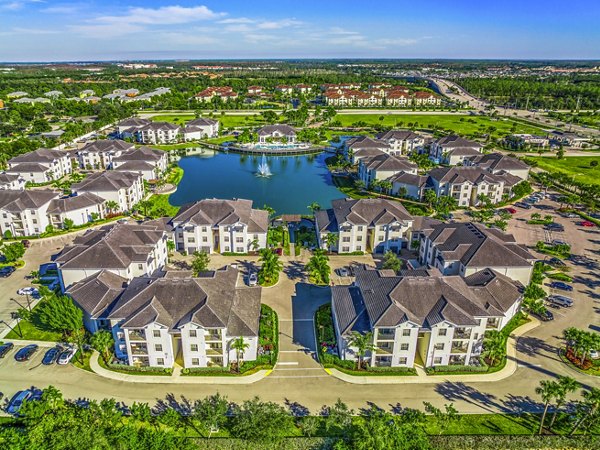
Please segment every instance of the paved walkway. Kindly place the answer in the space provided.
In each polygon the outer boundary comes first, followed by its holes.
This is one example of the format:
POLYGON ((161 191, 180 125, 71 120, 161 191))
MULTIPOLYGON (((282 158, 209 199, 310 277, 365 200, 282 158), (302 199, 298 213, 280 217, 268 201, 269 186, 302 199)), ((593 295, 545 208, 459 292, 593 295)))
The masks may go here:
POLYGON ((244 385, 254 383, 262 379, 270 374, 271 370, 262 370, 247 376, 181 376, 180 371, 176 371, 173 376, 149 375, 140 375, 126 374, 109 370, 104 368, 99 365, 98 360, 99 356, 98 352, 94 351, 90 359, 90 367, 94 373, 102 377, 114 380, 135 383, 160 384, 198 384, 221 385, 244 385))
POLYGON ((359 376, 349 375, 335 369, 326 369, 327 373, 343 381, 354 384, 373 384, 377 385, 386 384, 434 384, 448 382, 496 382, 509 377, 515 373, 518 367, 517 358, 517 345, 519 337, 539 326, 540 322, 536 318, 531 318, 531 322, 525 324, 520 327, 509 337, 507 345, 507 361, 505 366, 499 371, 489 374, 449 375, 428 375, 422 370, 415 376, 359 376))

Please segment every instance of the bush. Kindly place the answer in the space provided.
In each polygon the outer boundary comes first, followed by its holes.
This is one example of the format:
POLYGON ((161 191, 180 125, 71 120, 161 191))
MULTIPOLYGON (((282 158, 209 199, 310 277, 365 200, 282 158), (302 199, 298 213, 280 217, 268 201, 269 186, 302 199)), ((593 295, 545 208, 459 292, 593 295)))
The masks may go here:
POLYGON ((167 368, 151 367, 145 366, 139 367, 131 366, 123 364, 111 364, 113 363, 107 365, 107 368, 111 370, 123 372, 130 372, 133 374, 137 373, 152 374, 172 374, 173 370, 172 368, 167 368))
POLYGON ((546 275, 549 278, 555 280, 567 282, 571 282, 574 280, 570 276, 561 272, 558 272, 554 273, 550 273, 546 275))
POLYGON ((205 376, 224 375, 230 373, 229 367, 194 367, 192 368, 185 368, 181 370, 182 375, 202 376, 205 375, 205 376))
POLYGON ((491 450, 504 449, 508 450, 561 449, 591 449, 600 447, 600 436, 579 436, 573 437, 550 435, 475 435, 471 436, 467 435, 458 435, 456 436, 446 435, 444 436, 429 436, 433 449, 456 450, 470 449, 487 450, 491 450))
POLYGON ((485 373, 489 371, 489 366, 483 362, 481 366, 447 365, 441 365, 432 367, 428 367, 426 370, 427 374, 434 375, 438 374, 455 373, 485 373))
POLYGON ((343 256, 361 256, 365 254, 363 251, 355 251, 353 252, 348 252, 346 253, 338 252, 338 255, 343 256))
POLYGON ((222 252, 221 255, 224 256, 248 256, 248 253, 244 253, 228 252, 222 252))

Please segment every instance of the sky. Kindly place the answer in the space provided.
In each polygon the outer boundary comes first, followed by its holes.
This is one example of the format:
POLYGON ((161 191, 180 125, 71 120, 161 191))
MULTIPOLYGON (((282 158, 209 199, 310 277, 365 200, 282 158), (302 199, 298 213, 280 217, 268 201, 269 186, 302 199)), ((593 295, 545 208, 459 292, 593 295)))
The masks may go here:
POLYGON ((600 59, 600 0, 436 0, 430 1, 380 0, 376 1, 336 0, 244 0, 220 1, 198 0, 90 0, 71 2, 49 0, 0 0, 0 62, 175 59, 348 58, 540 59, 600 59))

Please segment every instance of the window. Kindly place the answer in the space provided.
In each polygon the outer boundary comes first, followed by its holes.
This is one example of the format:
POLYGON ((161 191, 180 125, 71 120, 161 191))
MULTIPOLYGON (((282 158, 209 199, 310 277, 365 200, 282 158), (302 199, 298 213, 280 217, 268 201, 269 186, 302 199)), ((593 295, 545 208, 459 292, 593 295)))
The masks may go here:
POLYGON ((435 357, 433 361, 434 366, 435 365, 438 365, 442 363, 442 357, 435 357))
POLYGON ((190 350, 194 352, 197 352, 198 350, 198 345, 196 344, 191 344, 190 346, 190 350))
POLYGON ((357 235, 357 240, 358 242, 362 241, 363 237, 364 236, 360 235, 358 237, 357 235))
POLYGON ((197 331, 195 330, 190 330, 189 332, 189 336, 192 337, 197 337, 197 331))
POLYGON ((161 365, 161 366, 165 364, 164 359, 165 358, 157 358, 157 362, 156 360, 157 365, 161 365))
POLYGON ((342 247, 342 252, 349 252, 350 250, 349 246, 346 246, 342 247))
POLYGON ((356 248, 357 251, 362 251, 362 246, 358 245, 356 248))
POLYGON ((244 242, 243 237, 236 237, 236 243, 242 243, 244 242))
POLYGON ((228 252, 230 251, 230 247, 229 246, 225 246, 225 250, 223 251, 228 252))
POLYGON ((191 360, 191 364, 194 366, 199 366, 199 358, 192 358, 191 360))
POLYGON ((342 242, 350 242, 350 237, 343 237, 342 240, 342 242))
POLYGON ((434 349, 437 350, 444 350, 444 345, 445 347, 444 343, 437 343, 436 345, 435 343, 434 349))
POLYGON ((407 363, 407 357, 400 357, 398 362, 399 362, 400 365, 406 365, 407 363))
POLYGON ((242 247, 236 247, 236 252, 239 253, 244 253, 244 248, 242 247))
POLYGON ((163 350, 162 344, 155 344, 155 351, 160 352, 164 351, 163 350))
POLYGON ((161 337, 161 330, 153 330, 153 337, 161 337))
POLYGON ((479 335, 478 333, 474 333, 473 339, 476 340, 478 339, 479 335))
POLYGON ((138 264, 138 268, 139 270, 143 270, 143 264, 138 264))
POLYGON ((229 237, 230 236, 226 235, 224 237, 224 242, 229 242, 229 237))
POLYGON ((409 329, 404 329, 402 333, 402 336, 410 336, 411 334, 411 330, 409 329))
POLYGON ((447 329, 443 328, 442 329, 438 329, 438 336, 446 336, 447 332, 447 329))
POLYGON ((188 237, 187 240, 188 243, 193 243, 195 242, 195 238, 193 237, 188 237))
POLYGON ((32 219, 33 224, 37 224, 37 219, 32 219))
POLYGON ((358 226, 357 229, 359 231, 363 231, 363 226, 358 226))
POLYGON ((384 238, 384 236, 379 236, 378 239, 379 242, 384 241, 385 236, 384 238))
POLYGON ((400 350, 403 351, 407 351, 409 348, 409 344, 407 343, 402 343, 400 346, 400 350))
POLYGON ((253 237, 254 240, 258 240, 258 234, 254 234, 253 237))
POLYGON ((202 242, 208 242, 208 238, 205 236, 202 237, 202 242))

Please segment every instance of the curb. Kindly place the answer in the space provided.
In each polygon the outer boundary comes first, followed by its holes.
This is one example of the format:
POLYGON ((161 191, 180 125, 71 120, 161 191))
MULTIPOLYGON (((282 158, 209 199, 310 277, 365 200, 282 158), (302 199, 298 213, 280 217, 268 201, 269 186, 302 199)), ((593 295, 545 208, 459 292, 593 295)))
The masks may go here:
POLYGON ((360 376, 348 375, 334 368, 324 370, 329 374, 340 380, 352 384, 369 385, 402 384, 436 384, 442 382, 452 381, 457 382, 494 382, 502 380, 511 376, 515 373, 518 367, 516 356, 517 352, 516 348, 519 338, 524 334, 532 330, 541 324, 537 319, 530 317, 531 321, 523 325, 515 332, 509 336, 507 347, 507 360, 504 368, 495 373, 487 374, 477 374, 437 375, 421 376, 417 375, 411 376, 360 376))
POLYGON ((102 377, 124 382, 154 384, 198 384, 221 385, 246 385, 254 383, 263 379, 272 371, 269 370, 261 370, 251 375, 238 377, 234 376, 229 377, 211 376, 161 376, 126 374, 112 371, 101 367, 98 362, 99 353, 95 350, 90 358, 90 368, 96 374, 102 377))

